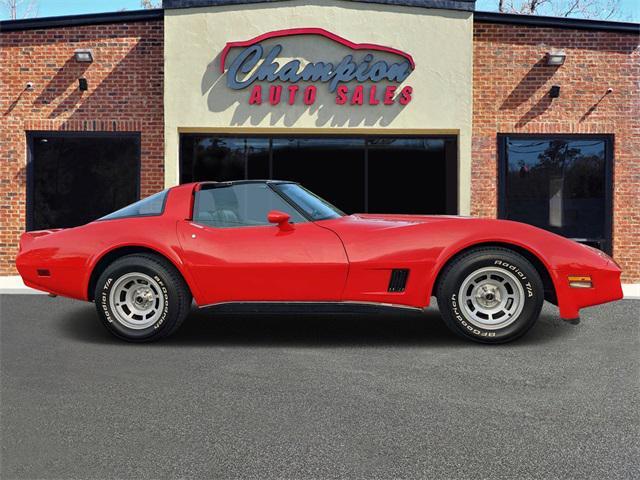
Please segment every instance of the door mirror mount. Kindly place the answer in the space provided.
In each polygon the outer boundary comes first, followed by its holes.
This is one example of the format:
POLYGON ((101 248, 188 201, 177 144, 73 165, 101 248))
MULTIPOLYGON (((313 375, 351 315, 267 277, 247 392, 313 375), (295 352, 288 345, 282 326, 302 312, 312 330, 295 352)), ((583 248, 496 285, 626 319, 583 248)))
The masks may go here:
POLYGON ((284 212, 276 210, 271 210, 267 216, 267 220, 271 223, 277 224, 280 229, 285 230, 291 230, 294 228, 290 222, 290 215, 284 212))

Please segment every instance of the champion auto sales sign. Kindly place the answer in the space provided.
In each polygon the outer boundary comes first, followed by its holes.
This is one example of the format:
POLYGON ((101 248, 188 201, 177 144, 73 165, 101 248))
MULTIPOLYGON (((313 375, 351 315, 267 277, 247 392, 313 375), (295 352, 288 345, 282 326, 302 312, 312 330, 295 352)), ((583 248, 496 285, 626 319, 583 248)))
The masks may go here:
POLYGON ((409 76, 415 67, 413 59, 408 53, 390 47, 373 44, 356 44, 320 28, 298 28, 267 33, 246 41, 227 43, 220 56, 220 73, 226 73, 226 86, 235 91, 246 91, 248 105, 294 105, 298 104, 313 105, 318 97, 318 89, 326 89, 333 97, 337 105, 406 105, 412 100, 413 88, 407 84, 400 89, 400 84, 409 76), (340 58, 330 58, 304 62, 296 58, 281 64, 277 59, 286 55, 282 44, 265 45, 266 40, 303 35, 322 36, 353 51, 340 58), (390 61, 379 57, 383 55, 394 60, 390 61))

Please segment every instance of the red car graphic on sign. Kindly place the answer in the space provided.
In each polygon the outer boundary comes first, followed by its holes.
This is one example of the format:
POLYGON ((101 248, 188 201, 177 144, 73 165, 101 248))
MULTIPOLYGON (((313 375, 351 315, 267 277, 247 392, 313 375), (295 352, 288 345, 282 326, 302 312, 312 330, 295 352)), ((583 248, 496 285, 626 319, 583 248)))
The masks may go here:
POLYGON ((425 309, 435 295, 444 321, 453 331, 463 337, 483 343, 500 343, 514 340, 528 331, 538 318, 544 299, 558 305, 561 318, 577 322, 581 308, 622 298, 619 267, 604 253, 532 226, 510 221, 444 216, 346 214, 292 181, 193 182, 165 190, 88 224, 74 228, 28 232, 22 235, 16 265, 26 285, 55 294, 95 302, 100 319, 110 332, 123 339, 138 342, 156 340, 175 332, 190 311, 193 299, 199 308, 220 305, 260 308, 280 306, 311 308, 321 305, 350 310, 375 307, 425 309))

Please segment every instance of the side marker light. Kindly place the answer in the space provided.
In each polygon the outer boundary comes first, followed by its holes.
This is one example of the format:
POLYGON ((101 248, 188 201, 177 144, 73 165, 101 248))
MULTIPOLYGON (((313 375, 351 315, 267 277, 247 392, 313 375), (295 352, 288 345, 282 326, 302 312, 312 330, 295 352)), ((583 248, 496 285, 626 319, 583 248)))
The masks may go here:
POLYGON ((590 276, 586 276, 582 275, 583 276, 574 275, 576 276, 568 276, 568 280, 571 288, 592 288, 593 286, 592 281, 590 276))

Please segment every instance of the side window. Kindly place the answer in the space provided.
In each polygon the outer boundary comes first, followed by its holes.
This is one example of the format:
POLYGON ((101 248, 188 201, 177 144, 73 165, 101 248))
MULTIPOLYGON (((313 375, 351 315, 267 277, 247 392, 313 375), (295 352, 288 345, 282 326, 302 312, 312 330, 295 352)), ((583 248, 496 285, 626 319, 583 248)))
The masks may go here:
POLYGON ((196 193, 193 218, 195 222, 214 227, 223 228, 270 225, 267 219, 268 212, 272 210, 284 211, 290 215, 292 223, 306 222, 306 219, 267 185, 263 183, 249 183, 220 187, 204 188, 196 193))
POLYGON ((106 220, 129 217, 152 216, 156 216, 162 214, 164 210, 164 206, 168 190, 164 190, 164 191, 157 193, 100 218, 99 220, 106 220))

